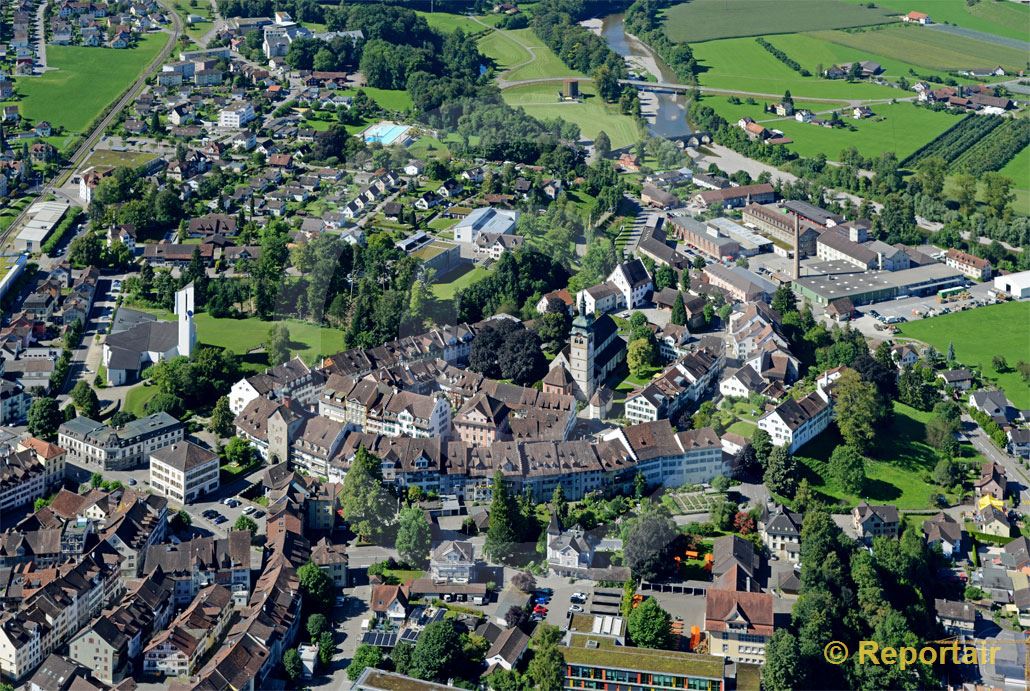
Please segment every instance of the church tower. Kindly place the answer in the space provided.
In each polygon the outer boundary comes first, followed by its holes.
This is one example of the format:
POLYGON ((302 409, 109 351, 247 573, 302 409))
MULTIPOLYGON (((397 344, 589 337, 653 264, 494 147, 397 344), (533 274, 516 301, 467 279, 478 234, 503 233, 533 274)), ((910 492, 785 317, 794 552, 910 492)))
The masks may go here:
POLYGON ((194 322, 195 303, 194 298, 194 286, 192 282, 175 293, 175 313, 178 318, 178 337, 177 341, 178 355, 187 357, 191 357, 196 344, 196 328, 194 322))
POLYGON ((579 313, 573 321, 570 338, 570 360, 571 374, 575 384, 577 398, 584 401, 588 401, 594 393, 594 362, 595 354, 594 331, 594 318, 592 314, 585 314, 585 300, 581 297, 579 308, 579 313))

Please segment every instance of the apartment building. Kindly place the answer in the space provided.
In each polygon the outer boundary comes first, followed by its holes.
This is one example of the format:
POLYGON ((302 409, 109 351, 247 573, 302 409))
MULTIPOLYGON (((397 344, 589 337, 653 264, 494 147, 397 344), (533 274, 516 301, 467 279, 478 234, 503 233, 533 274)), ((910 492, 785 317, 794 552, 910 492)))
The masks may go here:
POLYGON ((825 430, 832 418, 832 406, 829 395, 820 388, 799 400, 787 399, 773 410, 760 417, 757 426, 769 433, 773 443, 778 446, 786 446, 789 452, 793 453, 806 443, 825 430))
POLYGON ((223 109, 219 113, 218 127, 228 129, 239 129, 244 127, 256 117, 253 107, 250 103, 237 103, 223 109))
POLYGON ((225 586, 215 584, 206 587, 199 592, 187 608, 165 629, 157 633, 146 645, 143 651, 143 669, 147 674, 162 675, 168 677, 188 677, 195 673, 199 663, 218 642, 235 616, 232 594, 225 586))
POLYGON ((58 446, 33 438, 29 438, 17 443, 16 450, 5 446, 0 453, 0 511, 28 504, 41 497, 48 496, 63 480, 65 451, 58 446))
POLYGON ((969 278, 980 281, 984 281, 990 279, 992 275, 992 264, 987 260, 953 248, 949 248, 945 254, 944 259, 947 266, 957 270, 969 278))
POLYGON ((237 416, 253 400, 262 396, 275 400, 293 399, 305 405, 310 405, 315 402, 325 381, 321 373, 312 369, 298 357, 287 362, 267 370, 263 373, 247 377, 234 384, 229 394, 230 410, 237 416))
POLYGON ((149 575, 160 567, 173 584, 173 598, 176 605, 188 605, 201 589, 211 584, 220 584, 235 592, 239 589, 249 592, 251 560, 250 543, 250 532, 230 530, 227 538, 198 537, 180 544, 159 544, 148 547, 143 568, 144 573, 149 575))

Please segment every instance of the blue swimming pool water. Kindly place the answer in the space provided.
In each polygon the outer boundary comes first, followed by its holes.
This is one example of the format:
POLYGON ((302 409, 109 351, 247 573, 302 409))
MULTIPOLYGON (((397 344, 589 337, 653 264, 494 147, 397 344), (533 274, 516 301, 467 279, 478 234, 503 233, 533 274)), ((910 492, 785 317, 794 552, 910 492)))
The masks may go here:
POLYGON ((368 128, 363 135, 366 142, 378 142, 388 147, 404 134, 410 128, 405 125, 381 123, 368 128))

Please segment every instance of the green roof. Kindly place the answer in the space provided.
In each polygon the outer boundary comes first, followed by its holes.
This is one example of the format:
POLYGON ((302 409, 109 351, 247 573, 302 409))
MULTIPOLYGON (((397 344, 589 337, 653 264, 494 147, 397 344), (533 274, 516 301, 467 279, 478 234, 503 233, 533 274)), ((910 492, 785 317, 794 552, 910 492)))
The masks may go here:
POLYGON ((572 639, 572 646, 560 648, 567 663, 619 669, 630 671, 665 673, 717 680, 723 679, 725 662, 723 658, 709 655, 703 655, 674 651, 618 646, 611 638, 573 634, 572 639), (596 648, 587 646, 590 641, 596 643, 596 648))

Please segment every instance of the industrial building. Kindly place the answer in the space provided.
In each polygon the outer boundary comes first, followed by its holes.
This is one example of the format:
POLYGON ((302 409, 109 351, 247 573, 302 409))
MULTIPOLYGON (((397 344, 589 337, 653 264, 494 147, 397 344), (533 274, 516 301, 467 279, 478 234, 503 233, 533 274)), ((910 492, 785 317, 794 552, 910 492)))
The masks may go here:
POLYGON ((874 271, 828 274, 802 277, 795 282, 794 288, 800 297, 824 306, 839 298, 849 298, 855 306, 890 300, 898 297, 931 295, 945 288, 965 285, 968 281, 959 271, 938 263, 897 271, 874 271))
POLYGON ((34 203, 28 210, 24 224, 16 239, 16 245, 17 249, 31 253, 38 252, 47 239, 68 211, 70 205, 66 202, 51 201, 34 203))

